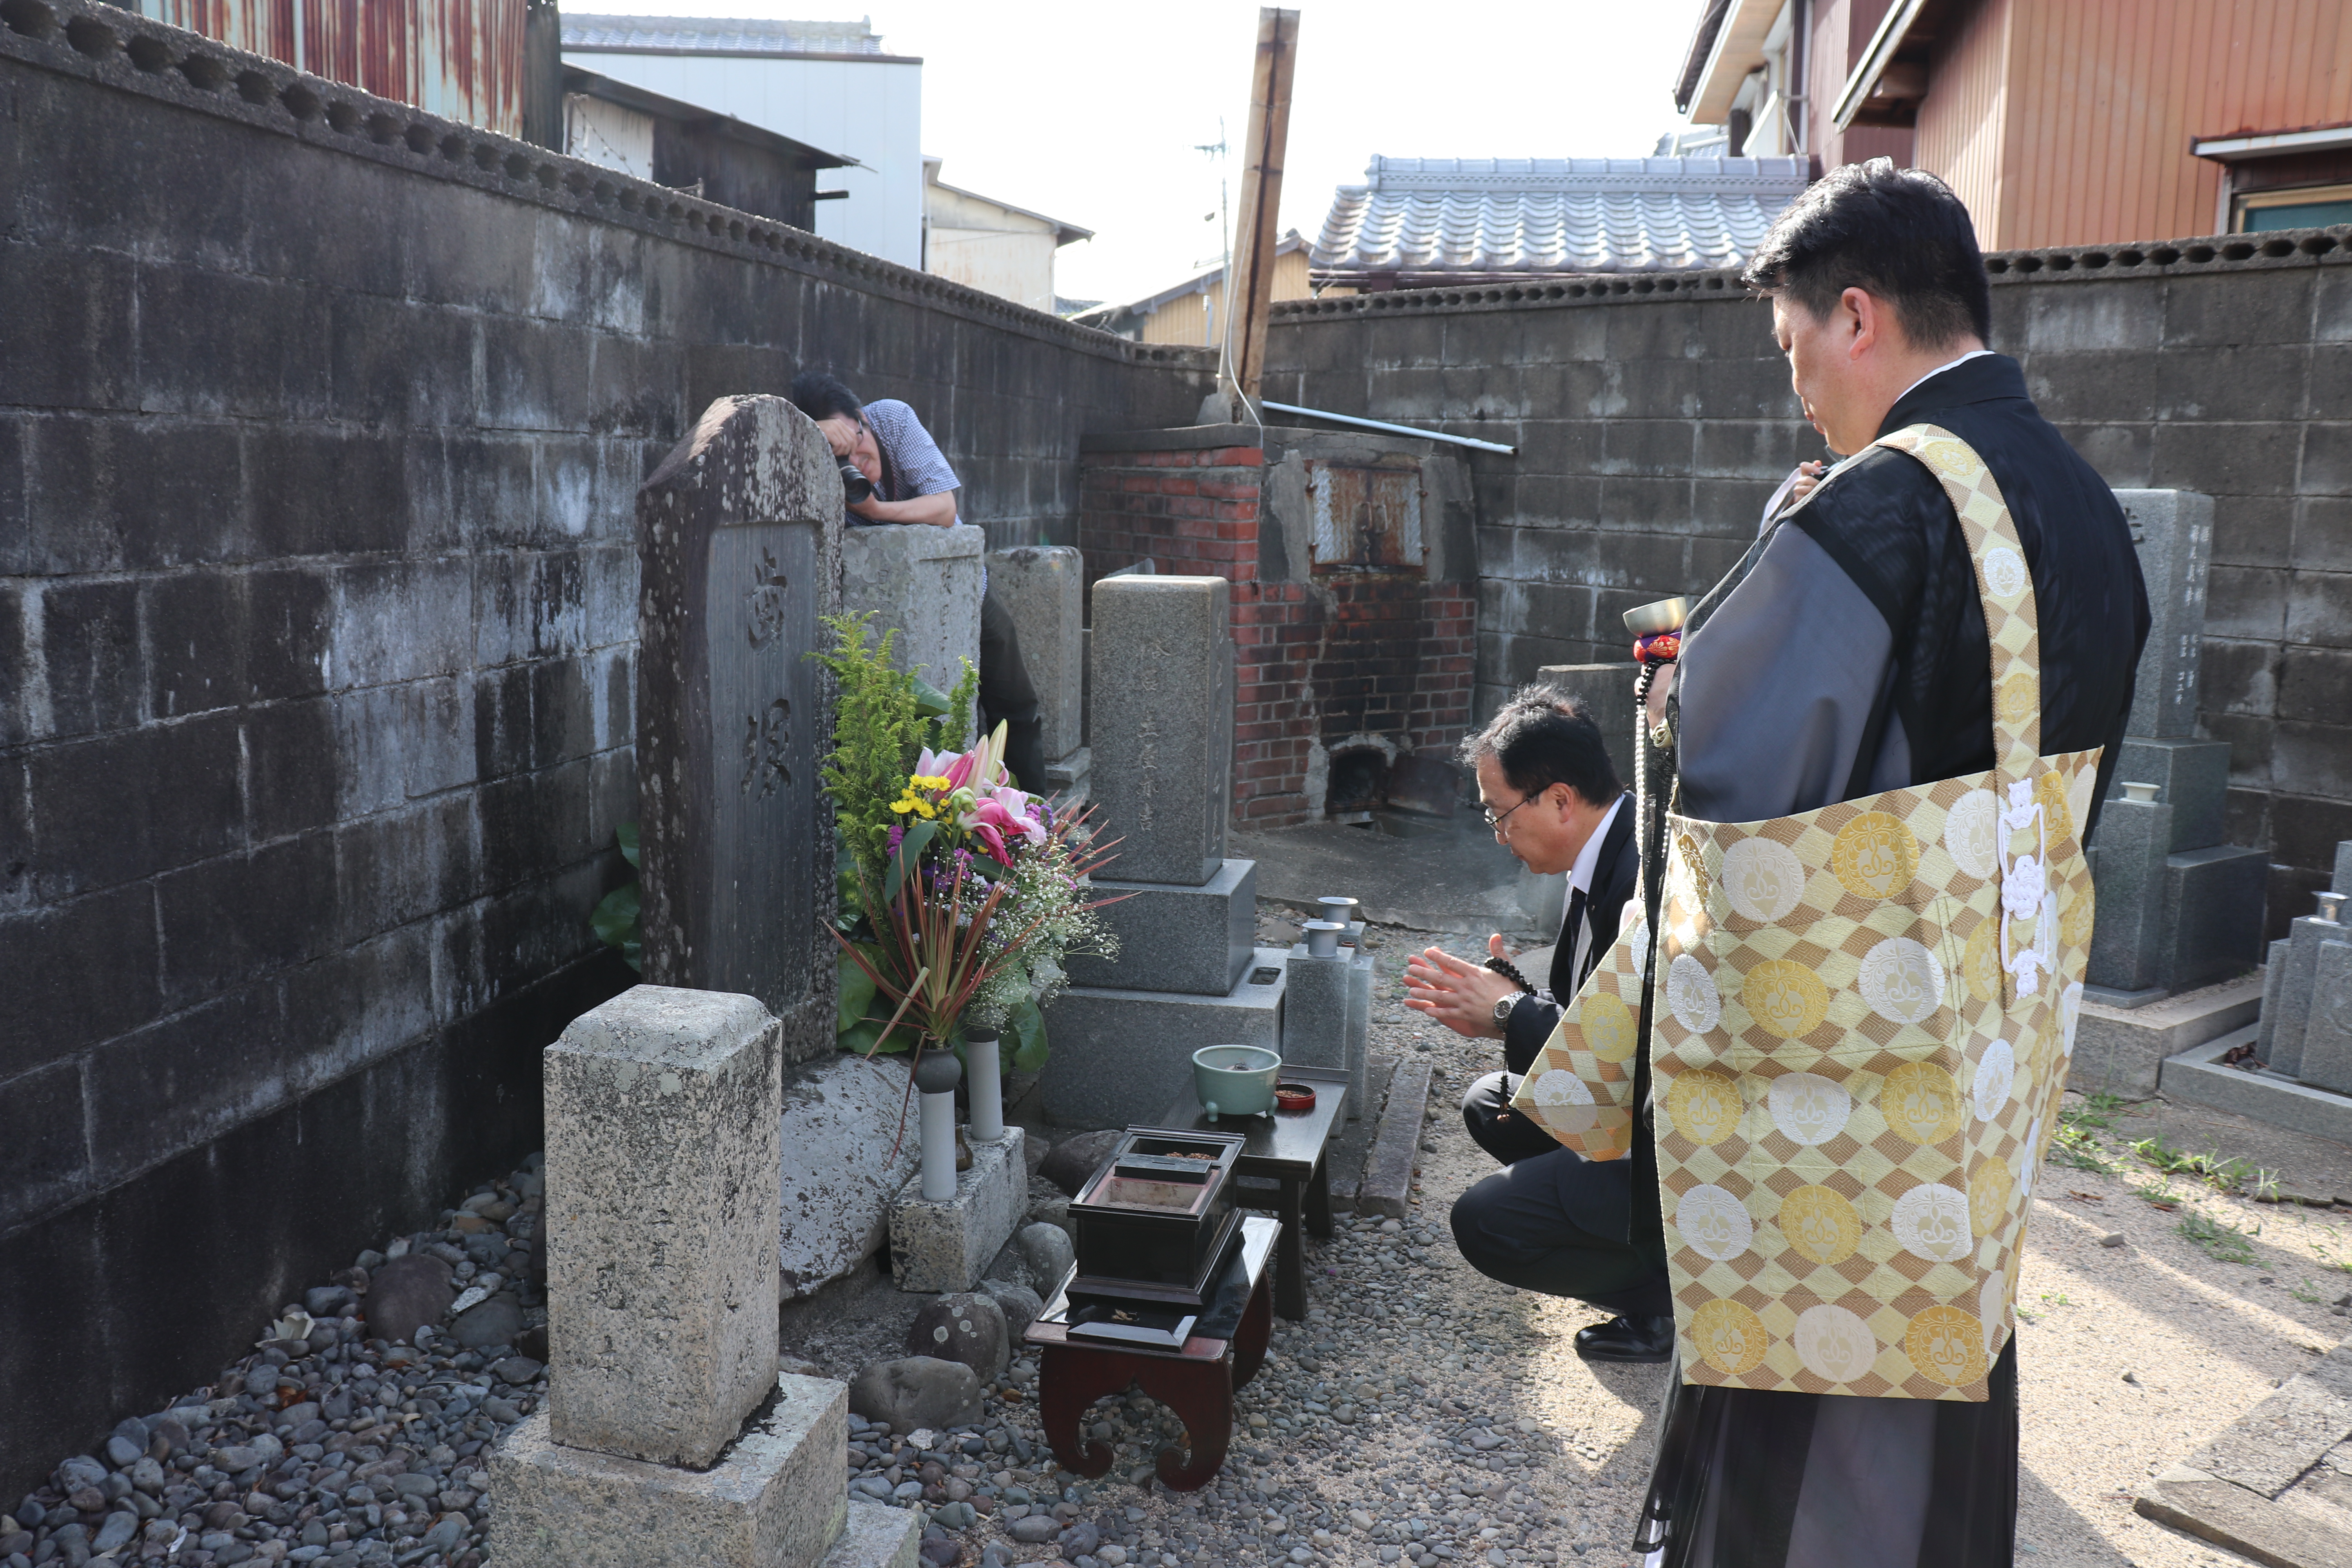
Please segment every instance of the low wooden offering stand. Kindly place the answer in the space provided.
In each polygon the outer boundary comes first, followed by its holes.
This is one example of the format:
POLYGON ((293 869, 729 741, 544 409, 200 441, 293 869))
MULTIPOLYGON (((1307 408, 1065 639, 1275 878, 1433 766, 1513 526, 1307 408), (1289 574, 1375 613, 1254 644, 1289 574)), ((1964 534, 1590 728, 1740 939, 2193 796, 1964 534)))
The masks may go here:
POLYGON ((1283 1226, 1271 1217, 1245 1215, 1239 1245, 1181 1351, 1072 1338, 1068 1327, 1070 1276, 1066 1276, 1039 1318, 1024 1331, 1024 1342, 1040 1351, 1040 1415, 1047 1439, 1059 1465, 1090 1479, 1107 1473, 1114 1458, 1110 1446, 1085 1437, 1082 1420, 1096 1399, 1137 1385, 1182 1420, 1190 1441, 1189 1458, 1174 1445, 1160 1449, 1155 1460, 1156 1475, 1171 1489, 1191 1491, 1208 1484, 1223 1467, 1234 1428, 1234 1391, 1250 1382, 1264 1359, 1271 1331, 1271 1264, 1283 1226))

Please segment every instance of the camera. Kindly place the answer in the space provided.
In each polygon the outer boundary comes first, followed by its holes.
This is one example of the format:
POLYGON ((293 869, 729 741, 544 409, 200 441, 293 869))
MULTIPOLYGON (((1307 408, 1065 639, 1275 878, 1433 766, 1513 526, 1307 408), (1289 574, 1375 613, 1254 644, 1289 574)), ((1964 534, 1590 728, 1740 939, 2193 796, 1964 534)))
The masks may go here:
POLYGON ((849 457, 842 456, 835 458, 843 480, 845 502, 853 505, 867 500, 873 495, 873 485, 849 457))

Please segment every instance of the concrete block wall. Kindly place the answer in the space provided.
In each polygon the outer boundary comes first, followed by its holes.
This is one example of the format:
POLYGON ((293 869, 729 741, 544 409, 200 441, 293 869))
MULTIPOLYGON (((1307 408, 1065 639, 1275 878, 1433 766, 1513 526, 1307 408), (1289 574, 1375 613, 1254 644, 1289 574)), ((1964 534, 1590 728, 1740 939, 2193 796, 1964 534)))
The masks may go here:
POLYGON ((0 1017, 0 1496, 12 1498, 121 1416, 200 1384, 277 1308, 365 1246, 433 1220, 446 1195, 540 1138, 538 1053, 571 1018, 632 978, 584 925, 597 898, 626 877, 612 833, 634 815, 635 487, 717 395, 783 390, 798 368, 830 363, 868 395, 905 395, 923 413, 966 481, 964 514, 1009 540, 1075 531, 1079 434, 1188 418, 1209 385, 1205 355, 1124 343, 756 219, 340 87, 85 0, 19 0, 0 23, 0 959, 11 1005, 0 1017))
MULTIPOLYGON (((2215 533, 2199 710, 2205 731, 2232 746, 2227 841, 2263 848, 2273 863, 2266 923, 2274 937, 2327 881, 2334 845, 2352 828, 2352 230, 2334 229, 1991 256, 1995 349, 2018 357, 2038 405, 2115 487, 2194 489, 2215 498, 2215 533)), ((1623 608, 1712 584, 1753 538, 1760 506, 1794 462, 1823 452, 1799 413, 1767 310, 1726 273, 1605 278, 1281 302, 1270 331, 1265 393, 1285 401, 1515 444, 1517 456, 1471 454, 1478 523, 1477 712, 1546 665, 1624 660, 1623 608)))

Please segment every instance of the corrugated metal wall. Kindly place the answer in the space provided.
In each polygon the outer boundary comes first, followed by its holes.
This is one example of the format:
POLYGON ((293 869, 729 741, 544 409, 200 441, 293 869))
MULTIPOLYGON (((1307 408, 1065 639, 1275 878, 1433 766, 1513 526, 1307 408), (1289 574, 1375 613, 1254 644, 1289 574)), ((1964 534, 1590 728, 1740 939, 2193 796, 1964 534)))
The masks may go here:
POLYGON ((2263 131, 2352 121, 2352 8, 2340 0, 1983 0, 1939 47, 1917 126, 1917 163, 1951 179, 1976 215, 1986 249, 2125 242, 2215 232, 2221 168, 2189 153, 2192 139, 2243 130, 2263 131))
POLYGON ((526 0, 137 0, 138 13, 373 93, 512 137, 523 135, 526 0))

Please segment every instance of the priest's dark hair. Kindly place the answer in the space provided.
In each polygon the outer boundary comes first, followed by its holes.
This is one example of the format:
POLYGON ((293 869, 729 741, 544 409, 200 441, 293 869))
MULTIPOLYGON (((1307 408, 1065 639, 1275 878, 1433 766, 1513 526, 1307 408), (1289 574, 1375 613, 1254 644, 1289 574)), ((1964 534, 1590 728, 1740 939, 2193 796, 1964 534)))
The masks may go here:
POLYGON ((1483 730, 1462 742, 1460 760, 1474 769, 1481 756, 1493 755, 1509 784, 1524 797, 1538 795, 1555 784, 1565 784, 1588 805, 1607 805, 1623 792, 1598 727, 1583 701, 1540 685, 1528 685, 1516 691, 1483 730))
POLYGON ((1783 296, 1818 319, 1830 315, 1846 289, 1858 287, 1893 304, 1901 331, 1914 348, 1934 348, 1971 333, 1990 342, 1990 289, 1972 221, 1963 203, 1942 180, 1920 169, 1900 169, 1885 157, 1839 166, 1813 184, 1780 216, 1743 269, 1742 281, 1759 291, 1783 296))
POLYGON ((789 399, 814 422, 829 417, 843 416, 857 422, 863 418, 863 405, 846 384, 829 373, 805 371, 794 376, 790 387, 789 399))

